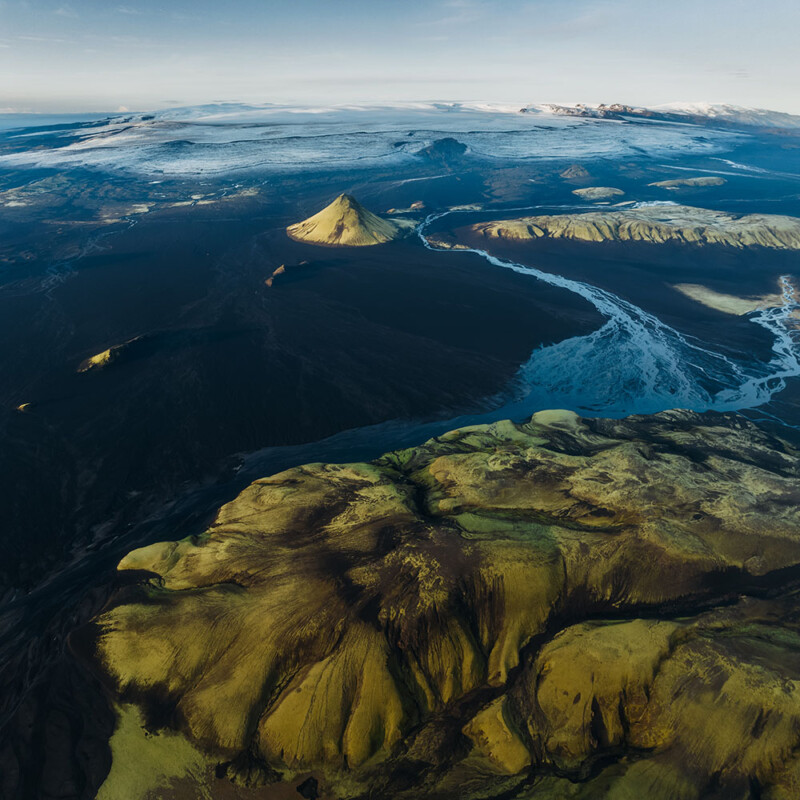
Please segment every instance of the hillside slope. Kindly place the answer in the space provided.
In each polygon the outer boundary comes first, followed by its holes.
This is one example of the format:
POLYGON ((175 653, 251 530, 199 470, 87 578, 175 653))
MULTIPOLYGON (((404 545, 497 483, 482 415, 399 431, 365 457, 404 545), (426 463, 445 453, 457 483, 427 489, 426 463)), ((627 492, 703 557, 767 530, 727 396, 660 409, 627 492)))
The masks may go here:
POLYGON ((364 208, 352 195, 341 194, 323 210, 303 221, 287 227, 287 234, 294 240, 332 246, 367 246, 385 243, 406 235, 409 226, 400 222, 382 218, 364 208))
MULTIPOLYGON (((140 746, 186 753, 186 771, 161 783, 161 798, 196 797, 198 784, 217 797, 230 780, 250 787, 237 797, 267 798, 278 785, 314 776, 325 797, 519 797, 746 797, 756 783, 765 798, 796 798, 800 775, 800 618, 794 586, 800 574, 800 466, 797 451, 737 416, 672 412, 623 420, 581 419, 568 412, 539 412, 530 423, 468 427, 367 464, 312 464, 257 481, 225 507, 204 535, 135 550, 119 564, 120 573, 143 578, 121 591, 77 643, 120 702, 121 731, 134 707, 156 732, 140 746)), ((137 747, 114 747, 115 762, 101 797, 137 797, 129 782, 137 747)))

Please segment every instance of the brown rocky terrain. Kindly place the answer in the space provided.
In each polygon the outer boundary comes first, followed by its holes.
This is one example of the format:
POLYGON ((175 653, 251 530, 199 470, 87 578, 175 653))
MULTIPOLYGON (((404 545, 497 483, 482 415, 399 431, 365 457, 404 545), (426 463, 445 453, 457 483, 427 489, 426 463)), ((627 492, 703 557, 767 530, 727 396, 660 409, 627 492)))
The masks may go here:
POLYGON ((416 153, 417 156, 425 160, 442 166, 448 168, 459 162, 467 151, 467 146, 452 137, 445 137, 436 140, 416 153))
POLYGON ((702 176, 698 177, 693 177, 665 180, 654 182, 647 185, 672 191, 688 188, 704 188, 721 186, 727 183, 726 179, 718 176, 702 176))
POLYGON ((579 164, 573 164, 568 167, 559 173, 560 177, 566 180, 583 180, 591 178, 591 175, 586 168, 579 164))
POLYGON ((101 676, 117 704, 112 766, 99 798, 271 798, 300 796, 404 798, 795 798, 800 790, 800 620, 796 593, 800 574, 800 461, 794 447, 737 416, 675 411, 624 420, 582 419, 568 412, 539 412, 527 425, 508 422, 462 429, 371 463, 306 465, 257 481, 222 509, 206 533, 178 542, 164 542, 131 552, 118 567, 131 578, 90 626, 73 637, 73 646, 101 676))
POLYGON ((619 189, 612 187, 606 187, 600 186, 598 187, 589 187, 573 190, 572 193, 581 199, 594 201, 599 200, 608 200, 622 196, 626 193, 619 189))

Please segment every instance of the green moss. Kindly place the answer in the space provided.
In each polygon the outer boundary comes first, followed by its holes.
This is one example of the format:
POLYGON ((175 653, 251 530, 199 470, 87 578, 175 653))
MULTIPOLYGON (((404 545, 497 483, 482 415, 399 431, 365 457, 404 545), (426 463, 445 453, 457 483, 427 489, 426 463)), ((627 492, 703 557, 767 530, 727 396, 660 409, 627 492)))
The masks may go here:
POLYGON ((555 769, 581 783, 563 797, 592 797, 581 786, 608 786, 608 796, 694 797, 688 789, 717 777, 733 790, 751 780, 790 791, 800 712, 796 599, 742 602, 698 615, 715 585, 725 600, 763 579, 776 589, 788 566, 800 566, 799 458, 788 442, 774 442, 741 417, 674 412, 625 420, 591 420, 555 410, 539 413, 525 426, 508 422, 465 428, 369 464, 311 464, 258 480, 222 509, 208 532, 182 541, 158 543, 128 554, 118 568, 154 572, 157 581, 121 592, 98 619, 97 652, 108 687, 119 695, 168 705, 181 732, 147 737, 135 717, 121 716, 110 786, 138 785, 129 765, 153 759, 160 781, 202 780, 208 758, 263 764, 288 775, 318 770, 343 799, 348 781, 377 797, 423 798, 468 781, 464 796, 488 797, 555 769), (647 753, 620 770, 591 777, 598 759, 647 753), (394 773, 412 777, 402 793, 381 782, 394 773), (666 611, 672 620, 644 619, 666 611), (617 615, 639 619, 593 621, 617 615))
POLYGON ((97 800, 149 800, 178 780, 190 778, 196 787, 196 800, 214 800, 207 787, 209 774, 214 762, 210 760, 178 733, 167 730, 157 733, 151 733, 146 730, 139 710, 134 705, 117 705, 117 724, 110 742, 112 753, 112 768, 97 795, 97 800))

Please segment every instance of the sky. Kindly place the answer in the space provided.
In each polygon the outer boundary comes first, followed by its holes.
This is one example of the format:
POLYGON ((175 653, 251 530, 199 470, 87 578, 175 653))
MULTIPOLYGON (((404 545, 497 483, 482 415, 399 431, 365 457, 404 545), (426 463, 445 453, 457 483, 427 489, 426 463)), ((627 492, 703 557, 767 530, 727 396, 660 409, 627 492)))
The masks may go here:
POLYGON ((366 103, 423 100, 483 101, 503 103, 573 102, 651 105, 673 102, 721 102, 800 113, 800 2, 791 0, 539 0, 136 0, 0 0, 0 112, 39 112, 140 111, 220 101, 314 104, 366 103))

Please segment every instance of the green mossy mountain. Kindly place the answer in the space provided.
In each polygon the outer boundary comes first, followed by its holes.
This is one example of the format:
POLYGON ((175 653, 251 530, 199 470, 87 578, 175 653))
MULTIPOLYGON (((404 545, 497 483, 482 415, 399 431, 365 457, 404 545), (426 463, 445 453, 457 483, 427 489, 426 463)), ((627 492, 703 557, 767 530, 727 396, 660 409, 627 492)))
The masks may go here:
MULTIPOLYGON (((119 703, 120 731, 130 731, 132 707, 153 731, 145 746, 162 737, 170 752, 185 753, 186 773, 152 778, 159 798, 230 796, 267 799, 313 774, 322 797, 441 798, 747 798, 755 785, 763 798, 786 800, 800 795, 800 616, 795 592, 800 573, 800 463, 796 449, 738 416, 675 411, 623 420, 582 419, 566 411, 537 413, 527 425, 507 422, 461 429, 368 464, 309 464, 255 482, 225 507, 203 535, 133 551, 118 566, 129 582, 80 638, 81 647, 119 703)), ((120 746, 101 797, 135 797, 126 781, 126 749, 120 746)))
POLYGON ((289 226, 286 230, 290 238, 298 241, 329 246, 370 246, 384 243, 406 236, 413 224, 404 220, 391 220, 380 217, 365 208, 350 194, 341 194, 321 211, 305 220, 289 226))
MULTIPOLYGON (((548 238, 590 242, 643 242, 655 244, 672 243, 699 245, 719 245, 733 248, 762 247, 777 250, 800 250, 800 218, 781 215, 757 214, 741 215, 707 209, 664 203, 627 209, 526 217, 480 223, 470 226, 469 232, 488 239, 522 242, 548 238)), ((573 192, 589 199, 603 199, 596 193, 605 189, 592 187, 573 192)))

